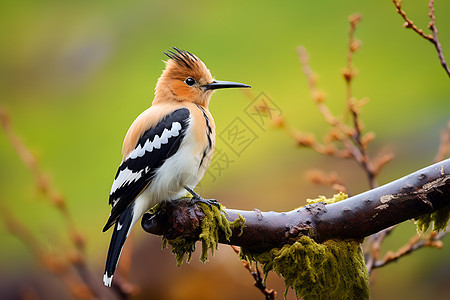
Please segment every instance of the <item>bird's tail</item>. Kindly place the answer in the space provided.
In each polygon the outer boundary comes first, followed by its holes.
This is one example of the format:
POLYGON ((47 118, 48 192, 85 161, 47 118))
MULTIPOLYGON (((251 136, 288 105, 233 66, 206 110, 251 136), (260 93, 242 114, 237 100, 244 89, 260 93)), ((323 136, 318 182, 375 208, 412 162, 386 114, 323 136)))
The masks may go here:
POLYGON ((122 251, 123 246, 128 235, 132 228, 133 224, 134 207, 134 202, 128 206, 118 219, 113 232, 110 243, 108 252, 103 280, 105 286, 111 286, 113 276, 118 262, 122 251))

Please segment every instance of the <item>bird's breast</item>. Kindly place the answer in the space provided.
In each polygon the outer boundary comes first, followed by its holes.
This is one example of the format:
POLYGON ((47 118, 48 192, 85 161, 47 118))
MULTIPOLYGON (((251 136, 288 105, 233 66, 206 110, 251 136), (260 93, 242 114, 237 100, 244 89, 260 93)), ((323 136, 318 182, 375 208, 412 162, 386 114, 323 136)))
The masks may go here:
POLYGON ((215 144, 215 125, 214 120, 210 112, 206 108, 196 104, 197 110, 193 112, 193 119, 197 126, 195 127, 199 129, 196 132, 195 138, 199 141, 198 146, 197 153, 201 153, 201 157, 199 163, 199 175, 200 173, 202 178, 204 174, 209 166, 214 152, 215 144))

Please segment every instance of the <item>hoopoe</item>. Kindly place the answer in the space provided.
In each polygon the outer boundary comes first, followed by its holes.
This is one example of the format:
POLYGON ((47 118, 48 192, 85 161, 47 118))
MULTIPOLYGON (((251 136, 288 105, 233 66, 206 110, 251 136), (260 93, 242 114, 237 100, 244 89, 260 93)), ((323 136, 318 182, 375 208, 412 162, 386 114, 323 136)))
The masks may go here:
POLYGON ((188 192, 192 194, 194 201, 206 201, 209 205, 216 204, 203 199, 198 195, 193 190, 204 175, 211 161, 215 145, 215 124, 212 116, 208 109, 211 96, 214 90, 225 88, 249 88, 250 86, 240 83, 214 80, 204 63, 194 55, 188 52, 174 47, 174 51, 163 53, 169 57, 164 70, 156 85, 155 96, 151 106, 136 118, 125 136, 122 151, 123 158, 112 185, 109 200, 112 210, 103 232, 115 224, 109 247, 103 281, 106 286, 111 286, 112 280, 125 240, 138 220, 153 206, 160 202, 178 199, 188 192))

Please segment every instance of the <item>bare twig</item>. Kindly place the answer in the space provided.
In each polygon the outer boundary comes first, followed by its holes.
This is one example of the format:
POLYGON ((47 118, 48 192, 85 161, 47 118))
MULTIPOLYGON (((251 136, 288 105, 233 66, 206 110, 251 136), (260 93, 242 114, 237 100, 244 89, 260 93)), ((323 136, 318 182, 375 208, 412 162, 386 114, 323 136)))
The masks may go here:
POLYGON ((82 282, 72 284, 76 282, 68 277, 69 272, 61 272, 42 260, 46 257, 41 256, 35 249, 37 241, 27 229, 20 222, 10 218, 5 220, 11 224, 10 229, 34 254, 38 253, 37 258, 41 261, 44 268, 58 275, 66 284, 71 292, 76 296, 82 293, 100 299, 107 299, 111 298, 110 293, 105 293, 105 289, 100 286, 95 278, 86 264, 85 251, 85 239, 82 233, 76 227, 71 214, 67 206, 67 202, 63 194, 58 191, 41 169, 36 159, 27 146, 22 141, 18 135, 13 131, 9 116, 4 109, 0 108, 0 124, 6 136, 12 147, 25 165, 32 173, 40 190, 45 198, 53 206, 62 214, 68 229, 68 235, 75 249, 75 253, 68 257, 66 261, 61 262, 61 265, 65 265, 67 270, 71 265, 76 271, 82 282))
POLYGON ((302 70, 307 79, 311 95, 326 122, 332 126, 332 129, 325 139, 327 143, 323 145, 318 142, 313 135, 300 133, 290 128, 290 132, 299 145, 312 148, 316 152, 340 158, 352 158, 357 161, 364 171, 368 179, 370 188, 377 187, 376 177, 379 173, 382 167, 393 158, 393 154, 387 154, 382 156, 376 161, 371 160, 366 151, 368 145, 373 139, 375 135, 370 132, 363 135, 363 126, 359 117, 361 108, 368 101, 367 97, 361 100, 356 100, 352 94, 352 81, 356 73, 355 69, 352 62, 354 54, 360 47, 360 42, 354 38, 354 32, 361 19, 360 14, 356 14, 349 17, 350 25, 349 38, 349 42, 346 67, 342 73, 346 83, 346 90, 347 106, 348 110, 351 114, 353 122, 353 127, 348 126, 334 116, 325 104, 325 93, 321 91, 317 88, 317 77, 312 70, 308 63, 308 56, 306 50, 302 47, 297 48, 299 60, 302 65, 302 70), (345 149, 339 149, 334 145, 334 141, 342 143, 345 149))
MULTIPOLYGON (((356 146, 356 148, 349 146, 346 148, 351 149, 353 156, 364 170, 368 179, 370 188, 374 188, 378 186, 376 177, 380 172, 384 165, 393 159, 393 154, 382 155, 375 161, 372 162, 366 151, 367 145, 374 137, 373 133, 366 134, 364 140, 362 137, 362 122, 359 117, 361 104, 353 97, 352 90, 352 81, 356 74, 352 62, 354 54, 360 47, 360 42, 354 39, 354 34, 357 26, 361 20, 361 15, 356 14, 349 17, 350 24, 349 37, 349 42, 347 58, 347 65, 343 73, 346 84, 347 96, 347 106, 352 116, 354 129, 353 142, 356 146)), ((387 235, 389 235, 396 226, 394 225, 379 232, 369 238, 370 255, 367 257, 366 264, 369 274, 372 269, 373 263, 379 256, 381 245, 387 235)))
POLYGON ((428 5, 430 10, 429 11, 430 22, 428 26, 432 33, 433 34, 425 34, 423 30, 417 27, 412 20, 407 17, 406 12, 402 8, 402 2, 397 0, 392 0, 396 8, 397 13, 405 20, 404 27, 406 28, 410 28, 420 36, 425 39, 431 42, 435 47, 438 54, 438 57, 442 66, 449 77, 450 77, 450 69, 444 57, 443 50, 438 37, 438 30, 435 23, 434 4, 434 0, 430 0, 428 5))
POLYGON ((8 208, 3 205, 0 205, 0 215, 10 233, 17 237, 27 247, 30 252, 36 259, 40 263, 43 268, 56 275, 64 284, 71 293, 76 297, 82 299, 93 298, 94 296, 91 290, 84 282, 79 280, 71 270, 69 261, 67 258, 52 252, 41 250, 42 248, 39 242, 34 235, 21 221, 16 218, 8 208))
POLYGON ((322 91, 317 88, 317 76, 312 70, 308 63, 309 58, 307 52, 305 48, 301 46, 297 47, 298 58, 302 66, 302 70, 307 79, 310 91, 311 97, 315 102, 319 110, 323 116, 326 122, 332 126, 337 128, 347 136, 351 136, 354 134, 354 130, 348 126, 343 123, 333 115, 329 109, 324 102, 326 98, 326 94, 322 91))
POLYGON ((438 31, 437 27, 435 23, 434 6, 434 0, 430 0, 429 3, 430 13, 429 11, 430 22, 428 26, 433 33, 433 38, 432 42, 434 45, 438 54, 438 56, 442 66, 446 72, 449 77, 450 77, 450 70, 444 57, 443 51, 442 47, 438 38, 438 31))
POLYGON ((4 109, 0 108, 0 123, 6 136, 12 147, 25 165, 30 170, 34 177, 39 189, 47 200, 63 215, 63 220, 65 221, 70 233, 70 238, 76 249, 82 252, 84 251, 85 240, 82 234, 77 230, 72 217, 67 207, 67 204, 64 196, 54 187, 49 179, 40 168, 36 159, 29 149, 25 145, 17 134, 15 134, 11 126, 10 118, 4 109))
POLYGON ((354 54, 361 46, 359 41, 355 39, 354 34, 357 26, 361 20, 361 14, 356 14, 349 17, 350 26, 349 35, 349 40, 347 58, 347 62, 346 67, 343 72, 343 75, 346 82, 347 102, 348 107, 352 114, 354 123, 355 133, 355 140, 360 141, 361 137, 362 125, 358 121, 358 111, 352 101, 353 100, 351 83, 352 85, 352 80, 356 74, 356 70, 354 69, 352 61, 354 54))
MULTIPOLYGON (((255 267, 255 271, 252 271, 250 264, 248 261, 242 260, 243 265, 245 269, 247 269, 254 279, 255 281, 254 285, 264 294, 266 300, 274 300, 276 297, 277 293, 275 290, 267 288, 266 284, 264 284, 263 279, 259 270, 257 263, 256 263, 255 267)), ((238 247, 231 245, 231 247, 237 255, 240 251, 238 247)))
POLYGON ((407 17, 406 13, 402 8, 402 1, 394 0, 392 0, 396 8, 397 13, 403 18, 405 22, 403 25, 406 28, 411 28, 411 29, 422 37, 430 41, 431 43, 433 40, 433 36, 429 34, 425 34, 423 30, 417 27, 412 20, 407 17))
POLYGON ((337 192, 343 191, 341 192, 347 193, 347 189, 346 187, 339 177, 337 173, 333 171, 333 172, 326 173, 320 170, 310 170, 308 173, 308 177, 311 182, 315 184, 319 184, 331 187, 333 189, 337 192))
POLYGON ((381 247, 384 240, 388 235, 390 235, 397 225, 394 225, 383 230, 369 237, 369 242, 368 240, 369 247, 369 251, 368 255, 366 255, 365 259, 366 265, 369 275, 370 275, 374 267, 374 265, 380 256, 381 252, 381 247))
POLYGON ((417 234, 413 237, 411 239, 408 244, 402 247, 397 251, 395 253, 390 251, 386 253, 383 259, 375 261, 373 265, 373 269, 382 267, 386 265, 396 261, 401 258, 415 251, 424 247, 431 247, 442 248, 443 244, 441 240, 448 232, 447 230, 439 233, 433 232, 431 233, 429 238, 423 239, 417 234))
POLYGON ((352 136, 353 143, 357 146, 357 149, 347 144, 347 148, 352 152, 354 157, 364 170, 368 179, 370 188, 374 188, 378 185, 375 179, 376 175, 370 162, 370 160, 366 152, 366 148, 367 144, 362 142, 362 130, 363 126, 359 117, 360 109, 358 106, 358 101, 352 96, 352 81, 356 74, 356 70, 354 69, 352 61, 354 54, 360 47, 360 42, 354 38, 354 34, 357 26, 361 20, 361 14, 355 14, 349 17, 350 26, 349 35, 349 40, 346 69, 342 72, 346 83, 347 99, 347 107, 351 114, 353 121, 353 126, 354 132, 352 136))

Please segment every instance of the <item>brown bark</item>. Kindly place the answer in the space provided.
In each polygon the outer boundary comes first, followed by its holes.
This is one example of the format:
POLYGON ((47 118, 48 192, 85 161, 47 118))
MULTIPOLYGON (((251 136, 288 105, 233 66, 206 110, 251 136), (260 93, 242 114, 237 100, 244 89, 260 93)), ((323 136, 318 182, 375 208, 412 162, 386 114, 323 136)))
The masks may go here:
MULTIPOLYGON (((244 247, 252 251, 261 251, 293 242, 303 235, 306 235, 321 243, 329 239, 354 239, 358 240, 406 220, 416 218, 426 213, 430 213, 450 204, 450 158, 443 161, 427 167, 387 184, 333 204, 317 203, 287 212, 262 212, 257 209, 250 211, 231 209, 225 209, 230 221, 235 220, 239 214, 246 219, 245 227, 239 236, 240 229, 235 231, 229 241, 222 237, 219 242, 244 247)), ((142 227, 148 232, 153 234, 162 235, 170 239, 183 235, 189 238, 197 239, 199 232, 199 222, 205 216, 200 208, 184 200, 168 202, 165 211, 154 215, 146 214, 142 220, 142 227)))

